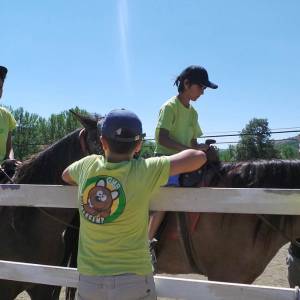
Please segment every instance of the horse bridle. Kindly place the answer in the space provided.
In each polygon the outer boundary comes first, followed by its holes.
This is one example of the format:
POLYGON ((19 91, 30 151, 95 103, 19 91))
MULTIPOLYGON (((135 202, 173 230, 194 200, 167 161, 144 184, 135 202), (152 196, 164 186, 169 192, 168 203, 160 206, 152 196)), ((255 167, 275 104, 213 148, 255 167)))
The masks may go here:
POLYGON ((10 183, 14 183, 13 179, 10 177, 2 167, 0 164, 0 171, 3 175, 4 173, 4 176, 8 179, 10 183))
MULTIPOLYGON (((300 248, 300 242, 299 242, 295 239, 291 238, 290 236, 285 233, 279 228, 270 222, 265 216, 266 215, 259 214, 255 214, 256 216, 270 228, 275 231, 281 234, 281 236, 285 238, 288 242, 290 242, 295 245, 295 246, 300 248)), ((223 178, 220 172, 216 169, 214 165, 211 165, 211 166, 216 174, 224 185, 225 187, 225 183, 223 178)))
MULTIPOLYGON (((80 130, 79 135, 79 141, 82 153, 85 156, 92 154, 87 142, 86 143, 86 138, 87 136, 85 128, 84 128, 80 130)), ((37 207, 43 214, 57 222, 62 224, 66 226, 67 227, 74 229, 79 230, 79 227, 65 222, 47 212, 42 208, 41 207, 37 207)))
POLYGON ((79 139, 80 145, 82 152, 84 155, 84 156, 92 154, 91 153, 91 152, 89 148, 88 143, 86 141, 86 132, 85 128, 84 128, 80 130, 79 135, 79 139))

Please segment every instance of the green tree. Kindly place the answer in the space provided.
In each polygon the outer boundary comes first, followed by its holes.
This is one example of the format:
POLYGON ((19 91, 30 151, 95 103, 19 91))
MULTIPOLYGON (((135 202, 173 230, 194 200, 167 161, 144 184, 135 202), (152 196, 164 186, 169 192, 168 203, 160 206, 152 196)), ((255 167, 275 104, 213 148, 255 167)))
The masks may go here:
POLYGON ((29 113, 22 108, 15 109, 17 110, 12 110, 12 114, 13 114, 17 122, 17 127, 13 135, 13 144, 15 156, 17 159, 22 160, 37 152, 41 149, 41 146, 43 138, 43 134, 40 130, 40 124, 45 123, 45 119, 36 114, 29 113))
POLYGON ((219 149, 219 156, 221 161, 230 162, 235 161, 236 159, 237 154, 236 153, 236 147, 230 144, 228 149, 219 149))
POLYGON ((144 141, 144 143, 143 143, 140 155, 144 158, 153 157, 154 155, 155 146, 155 142, 148 140, 149 141, 144 141))
MULTIPOLYGON (((39 115, 30 113, 26 111, 22 107, 14 110, 10 108, 17 122, 17 127, 13 134, 13 145, 16 159, 24 160, 33 154, 42 150, 42 149, 60 139, 67 134, 82 126, 81 125, 74 115, 68 111, 64 111, 58 114, 53 114, 47 119, 43 118, 39 115)), ((83 114, 89 114, 85 111, 76 107, 73 110, 78 113, 83 114)))
POLYGON ((297 146, 295 144, 289 143, 283 143, 285 144, 278 145, 277 148, 280 154, 280 157, 283 159, 298 159, 300 158, 299 154, 299 150, 297 146))
POLYGON ((267 119, 259 119, 255 118, 250 121, 242 131, 240 140, 236 147, 237 160, 265 159, 269 159, 278 158, 279 154, 274 146, 274 142, 270 140, 271 133, 269 128, 267 119))
MULTIPOLYGON (((68 110, 67 110, 57 114, 51 114, 47 122, 47 139, 48 143, 52 143, 60 139, 69 133, 73 131, 78 128, 82 127, 80 123, 74 115, 68 110)), ((72 110, 83 115, 88 115, 87 111, 80 109, 76 107, 72 110)))

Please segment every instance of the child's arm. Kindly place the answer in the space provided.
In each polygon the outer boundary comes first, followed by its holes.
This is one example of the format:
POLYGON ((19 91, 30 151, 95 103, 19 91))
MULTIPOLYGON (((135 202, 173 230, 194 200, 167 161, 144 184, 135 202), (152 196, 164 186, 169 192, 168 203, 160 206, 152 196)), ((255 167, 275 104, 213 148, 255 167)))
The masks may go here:
POLYGON ((6 144, 6 153, 5 157, 12 160, 14 159, 14 154, 12 144, 12 132, 10 131, 9 130, 7 139, 6 144))
POLYGON ((171 138, 170 138, 168 129, 160 128, 159 133, 158 140, 159 144, 167 148, 172 149, 179 151, 183 151, 184 150, 189 149, 189 147, 177 142, 171 138))
POLYGON ((72 178, 69 173, 67 167, 63 172, 62 177, 63 181, 64 181, 69 184, 72 185, 77 185, 77 184, 72 178))
POLYGON ((176 154, 169 156, 170 162, 170 176, 188 172, 191 172, 200 168, 206 163, 206 156, 204 152, 199 150, 189 149, 176 154))

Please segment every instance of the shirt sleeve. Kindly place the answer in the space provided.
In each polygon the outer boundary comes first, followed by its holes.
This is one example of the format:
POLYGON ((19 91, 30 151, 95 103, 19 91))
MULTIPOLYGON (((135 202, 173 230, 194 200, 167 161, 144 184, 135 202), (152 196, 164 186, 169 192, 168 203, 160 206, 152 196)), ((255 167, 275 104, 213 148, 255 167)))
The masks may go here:
POLYGON ((76 161, 67 167, 67 170, 70 176, 73 180, 74 182, 78 184, 80 180, 80 176, 82 176, 82 171, 86 168, 84 167, 88 158, 89 157, 85 157, 77 161, 76 161))
POLYGON ((163 157, 155 157, 149 158, 145 160, 146 164, 147 172, 147 183, 148 181, 147 188, 148 188, 150 193, 155 192, 160 187, 165 185, 168 181, 170 173, 170 161, 169 157, 165 156, 161 156, 163 157))
POLYGON ((17 123, 14 117, 11 112, 5 109, 6 114, 7 118, 8 126, 8 131, 11 131, 16 128, 17 123))
POLYGON ((158 122, 157 127, 157 128, 161 128, 165 129, 169 131, 171 130, 174 122, 174 113, 172 109, 169 105, 165 105, 160 109, 158 122))

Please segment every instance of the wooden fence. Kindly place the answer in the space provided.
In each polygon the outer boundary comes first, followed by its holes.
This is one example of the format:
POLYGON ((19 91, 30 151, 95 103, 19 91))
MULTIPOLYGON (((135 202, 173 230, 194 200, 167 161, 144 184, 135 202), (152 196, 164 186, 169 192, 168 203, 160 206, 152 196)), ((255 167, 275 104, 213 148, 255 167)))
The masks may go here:
MULTIPOLYGON (((187 188, 165 188, 160 189, 159 193, 153 196, 151 203, 152 210, 218 212, 233 213, 274 214, 300 215, 300 190, 274 189, 243 189, 203 188, 199 189, 187 188)), ((214 282, 159 276, 155 276, 157 291, 159 297, 186 299, 225 300, 253 300, 257 299, 272 300, 300 300, 299 289, 294 289, 214 282)), ((24 185, 0 185, 0 206, 27 206, 76 208, 77 189, 75 187, 59 186, 24 185)), ((4 279, 73 287, 77 287, 78 281, 78 273, 76 269, 6 261, 0 261, 0 278, 4 279)))

